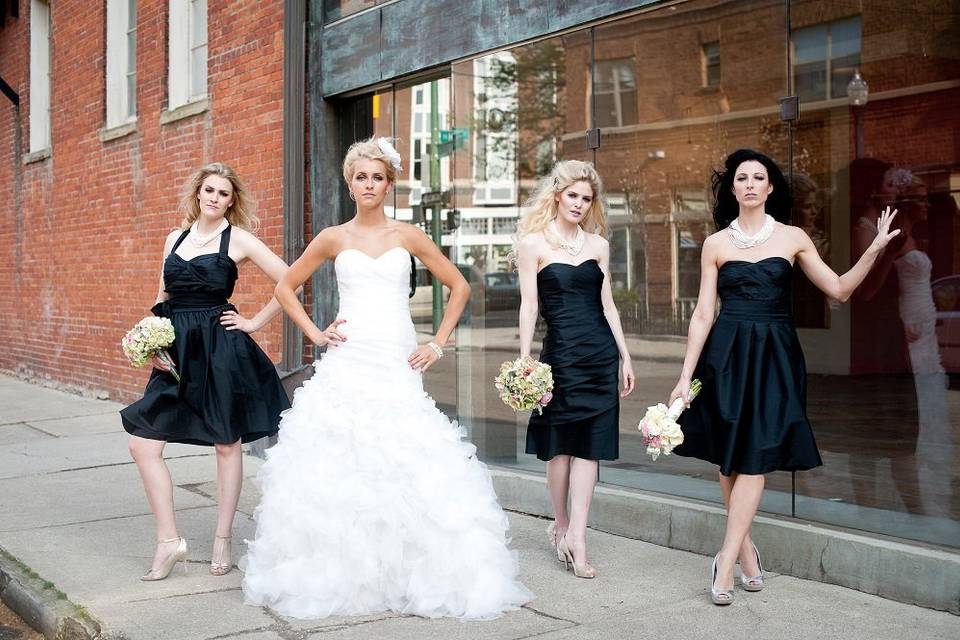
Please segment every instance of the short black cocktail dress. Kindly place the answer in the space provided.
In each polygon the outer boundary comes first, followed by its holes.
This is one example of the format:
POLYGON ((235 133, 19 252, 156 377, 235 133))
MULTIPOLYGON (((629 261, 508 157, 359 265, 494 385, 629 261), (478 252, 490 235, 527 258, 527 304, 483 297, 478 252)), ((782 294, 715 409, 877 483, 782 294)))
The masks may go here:
POLYGON ((541 415, 534 411, 528 424, 526 452, 548 461, 556 455, 568 455, 591 460, 616 460, 619 452, 619 353, 614 337, 603 312, 601 297, 604 274, 596 260, 591 259, 577 265, 552 263, 541 269, 537 276, 539 308, 547 326, 539 361, 551 365, 554 383, 553 396, 541 415))
POLYGON ((702 381, 702 391, 678 420, 684 433, 684 442, 672 451, 678 455, 698 458, 719 465, 721 474, 762 474, 778 470, 805 470, 820 466, 822 462, 806 412, 806 372, 804 359, 791 314, 793 266, 785 257, 771 257, 756 262, 726 261, 719 269, 717 286, 721 311, 704 345, 693 377, 702 381))
POLYGON ((273 363, 249 335, 239 330, 227 331, 220 323, 221 313, 236 308, 228 303, 238 276, 237 266, 227 253, 232 226, 223 230, 218 253, 201 254, 187 261, 175 252, 190 231, 184 231, 165 260, 163 270, 165 289, 171 298, 154 306, 153 314, 170 318, 174 326, 176 338, 169 351, 181 377, 180 383, 169 373, 154 369, 144 391, 144 397, 120 411, 125 430, 132 435, 155 440, 202 445, 229 444, 240 440, 248 442, 276 434, 281 412, 290 406, 273 363))

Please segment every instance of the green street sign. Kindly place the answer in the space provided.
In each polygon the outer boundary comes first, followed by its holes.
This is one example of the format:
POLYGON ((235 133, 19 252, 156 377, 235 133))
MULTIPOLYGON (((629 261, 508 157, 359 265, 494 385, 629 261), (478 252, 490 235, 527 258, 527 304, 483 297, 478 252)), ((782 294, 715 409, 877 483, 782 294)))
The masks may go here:
MULTIPOLYGON (((441 158, 451 155, 455 149, 453 142, 442 142, 436 146, 436 154, 441 158)), ((429 142, 425 146, 425 151, 428 156, 434 154, 434 147, 429 142)))
POLYGON ((463 127, 456 127, 450 130, 439 130, 440 137, 439 139, 441 144, 453 142, 454 148, 460 148, 465 144, 469 137, 469 128, 463 127))

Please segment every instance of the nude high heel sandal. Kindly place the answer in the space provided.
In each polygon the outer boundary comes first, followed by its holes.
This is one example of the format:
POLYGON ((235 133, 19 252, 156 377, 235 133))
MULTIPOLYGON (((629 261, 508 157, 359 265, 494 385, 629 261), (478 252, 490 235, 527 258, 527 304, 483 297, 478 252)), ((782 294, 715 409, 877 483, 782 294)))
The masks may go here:
POLYGON ((560 552, 558 542, 556 535, 556 520, 548 524, 547 531, 548 538, 556 556, 557 562, 563 562, 564 560, 563 554, 560 552))
POLYGON ((715 556, 712 563, 711 584, 711 599, 714 604, 720 606, 728 605, 732 603, 734 595, 733 589, 718 589, 715 585, 717 574, 717 560, 718 556, 715 556))
POLYGON ((210 573, 215 576, 222 576, 230 572, 232 568, 231 555, 231 544, 232 536, 221 536, 215 535, 210 568, 210 573), (218 551, 218 541, 222 541, 219 545, 219 554, 218 551))
POLYGON ((184 573, 186 573, 186 558, 188 550, 185 538, 179 537, 159 541, 158 544, 169 543, 179 541, 175 551, 169 555, 157 569, 151 569, 141 577, 141 581, 158 581, 167 578, 178 562, 183 562, 184 573))
POLYGON ((592 579, 596 577, 596 572, 594 568, 587 563, 578 566, 575 561, 572 553, 568 545, 564 536, 558 543, 558 552, 563 555, 564 567, 568 569, 572 568, 574 575, 579 578, 592 579))
POLYGON ((750 577, 744 575, 741 566, 741 574, 740 578, 741 586, 745 591, 752 592, 758 592, 762 590, 764 585, 763 576, 763 569, 759 554, 755 544, 754 543, 753 549, 757 562, 760 573, 756 576, 750 577))

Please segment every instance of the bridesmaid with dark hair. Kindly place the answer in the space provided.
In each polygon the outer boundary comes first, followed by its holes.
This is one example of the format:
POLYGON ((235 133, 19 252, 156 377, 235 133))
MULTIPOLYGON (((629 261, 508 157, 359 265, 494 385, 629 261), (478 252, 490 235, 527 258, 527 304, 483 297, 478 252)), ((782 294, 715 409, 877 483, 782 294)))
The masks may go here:
POLYGON ((728 515, 723 545, 713 560, 711 572, 711 600, 717 606, 732 603, 735 566, 739 559, 743 589, 757 592, 764 586, 760 557, 749 532, 762 495, 766 472, 806 470, 822 464, 806 412, 806 371, 791 312, 793 265, 798 263, 809 280, 833 300, 846 301, 868 273, 881 251, 899 231, 889 231, 895 211, 882 211, 872 243, 850 270, 840 277, 825 264, 811 238, 800 228, 788 225, 792 202, 790 189, 779 167, 767 155, 744 148, 727 156, 723 170, 713 177, 715 233, 707 238, 702 246, 700 292, 691 320, 682 372, 669 401, 681 397, 688 402, 691 379, 699 378, 704 387, 691 408, 679 418, 686 440, 673 453, 705 460, 719 466, 719 481, 728 515), (720 315, 714 320, 718 295, 721 303, 720 315))

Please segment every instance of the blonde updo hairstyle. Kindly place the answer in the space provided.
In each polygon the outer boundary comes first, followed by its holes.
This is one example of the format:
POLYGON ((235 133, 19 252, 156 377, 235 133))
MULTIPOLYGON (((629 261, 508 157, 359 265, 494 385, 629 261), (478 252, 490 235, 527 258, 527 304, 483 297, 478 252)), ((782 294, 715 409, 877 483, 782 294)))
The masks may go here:
POLYGON ((536 190, 524 206, 529 210, 520 221, 518 225, 517 242, 528 234, 542 232, 549 244, 555 248, 560 247, 561 239, 550 232, 548 225, 558 214, 557 196, 573 184, 581 181, 589 183, 593 192, 593 199, 589 208, 580 225, 585 231, 595 233, 603 237, 607 234, 605 198, 601 179, 591 163, 578 160, 566 160, 557 163, 549 174, 541 179, 536 190))
POLYGON ((396 184, 397 171, 377 142, 377 138, 372 137, 367 139, 355 142, 349 148, 343 162, 343 176, 349 188, 354 174, 354 165, 360 160, 379 160, 384 166, 384 172, 390 184, 396 184))
POLYGON ((254 203, 251 197, 246 191, 242 182, 234 170, 229 166, 220 162, 215 162, 207 165, 194 172, 185 185, 178 209, 184 217, 181 226, 184 230, 189 227, 199 218, 201 213, 198 195, 205 179, 212 174, 230 181, 232 188, 232 203, 225 213, 225 218, 231 225, 239 227, 247 231, 254 232, 259 228, 259 220, 253 212, 254 203))

